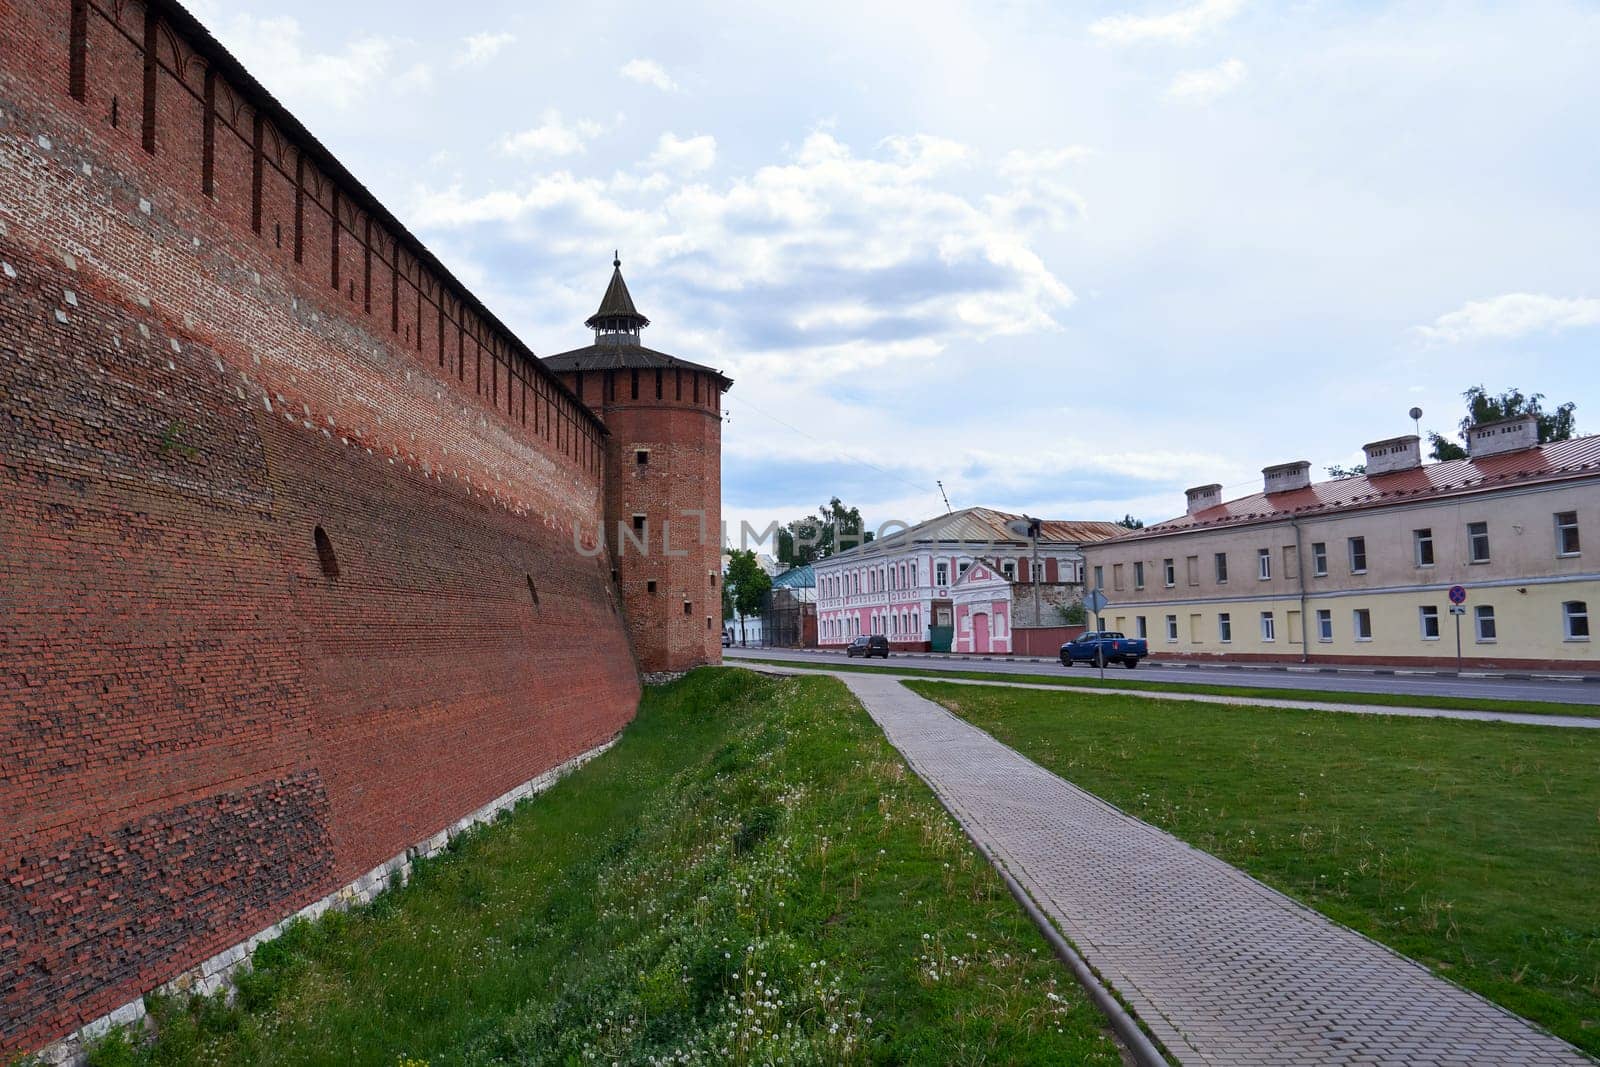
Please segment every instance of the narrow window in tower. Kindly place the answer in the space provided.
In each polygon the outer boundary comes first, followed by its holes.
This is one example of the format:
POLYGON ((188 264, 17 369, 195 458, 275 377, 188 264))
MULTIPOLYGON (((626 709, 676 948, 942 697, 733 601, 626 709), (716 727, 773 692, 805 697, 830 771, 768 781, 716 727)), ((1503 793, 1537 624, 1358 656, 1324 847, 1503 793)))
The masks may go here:
POLYGON ((692 615, 693 611, 692 601, 686 600, 683 603, 683 612, 685 616, 692 615))
POLYGON ((536 585, 530 575, 527 576, 527 585, 533 604, 537 607, 540 603, 538 591, 536 585))
POLYGON ((321 526, 316 526, 314 530, 314 542, 323 576, 331 580, 339 578, 340 570, 335 552, 329 537, 321 526))
POLYGON ((69 90, 72 97, 80 103, 86 99, 87 17, 87 0, 73 0, 70 15, 69 44, 69 90))
POLYGON ((646 449, 640 449, 635 451, 636 466, 648 466, 650 463, 650 450, 646 449))
POLYGON ((716 572, 708 572, 708 584, 710 588, 715 589, 716 587, 716 581, 717 577, 716 572))
POLYGON ((659 400, 663 399, 663 371, 658 367, 655 371, 655 398, 659 400))
POLYGON ((649 580, 646 584, 646 590, 649 595, 655 595, 657 591, 657 582, 654 580, 649 580))
POLYGON ((639 376, 638 369, 636 367, 630 371, 630 399, 635 400, 639 399, 639 376))
POLYGON ((632 527, 635 532, 644 532, 646 524, 646 516, 643 514, 636 514, 632 516, 632 527))
POLYGON ((711 616, 706 616, 706 626, 707 630, 711 630, 713 628, 711 616))

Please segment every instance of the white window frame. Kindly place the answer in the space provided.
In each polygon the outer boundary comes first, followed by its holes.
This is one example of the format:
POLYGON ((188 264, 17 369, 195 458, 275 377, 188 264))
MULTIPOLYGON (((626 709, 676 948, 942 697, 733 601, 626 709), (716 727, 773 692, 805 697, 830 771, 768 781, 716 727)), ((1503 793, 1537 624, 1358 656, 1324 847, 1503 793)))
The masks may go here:
POLYGON ((1166 640, 1170 643, 1176 643, 1178 640, 1178 616, 1175 614, 1167 614, 1165 618, 1166 640))
POLYGON ((1492 562, 1492 553, 1487 520, 1467 523, 1467 536, 1468 558, 1469 563, 1473 565, 1484 565, 1492 562), (1481 535, 1484 553, 1481 557, 1477 554, 1477 541, 1481 535), (1481 534, 1474 532, 1474 528, 1481 528, 1481 534))
POLYGON ((1481 644, 1490 644, 1497 643, 1497 621, 1493 605, 1477 605, 1474 609, 1473 616, 1474 632, 1476 643, 1481 644), (1490 632, 1487 637, 1484 633, 1484 625, 1486 621, 1490 632))
POLYGON ((1215 552, 1214 557, 1214 573, 1217 585, 1228 584, 1228 556, 1226 552, 1215 552))
POLYGON ((1273 612, 1260 612, 1260 623, 1261 639, 1263 643, 1276 643, 1275 618, 1273 612))
POLYGON ((1437 605, 1423 605, 1418 607, 1419 631, 1422 641, 1437 641, 1441 639, 1441 625, 1439 611, 1437 605), (1429 633, 1429 622, 1432 622, 1432 634, 1429 633))
POLYGON ((1272 554, 1270 548, 1262 548, 1257 551, 1258 561, 1258 580, 1272 580, 1272 554))
POLYGON ((1164 583, 1166 588, 1176 588, 1176 567, 1175 558, 1164 558, 1163 563, 1164 583))
POLYGON ((1225 612, 1218 614, 1218 626, 1219 642, 1227 644, 1232 642, 1231 613, 1225 612))
POLYGON ((1137 561, 1133 562, 1134 583, 1135 590, 1143 590, 1145 585, 1144 568, 1144 561, 1137 561))
POLYGON ((1326 542, 1312 542, 1313 577, 1324 577, 1328 574, 1326 542))
POLYGON ((935 567, 936 577, 936 585, 942 587, 948 585, 949 570, 947 562, 938 562, 935 567))
POLYGON ((1413 530, 1414 564, 1420 568, 1430 568, 1436 565, 1435 544, 1431 527, 1413 530), (1424 546, 1428 558, 1424 560, 1424 546))
POLYGON ((1571 642, 1590 642, 1590 616, 1587 601, 1568 601, 1562 603, 1564 640, 1571 642), (1584 634, 1575 634, 1573 625, 1575 620, 1581 618, 1583 621, 1584 634), (1580 607, 1581 611, 1573 610, 1580 607))
POLYGON ((1574 511, 1568 511, 1554 514, 1557 558, 1573 558, 1581 555, 1581 540, 1578 513, 1574 511), (1563 534, 1570 530, 1572 534, 1575 547, 1569 551, 1565 548, 1563 534), (1572 520, 1570 523, 1563 523, 1563 516, 1570 516, 1572 520))
POLYGON ((1147 616, 1140 615, 1135 617, 1136 638, 1148 640, 1147 627, 1147 616))
POLYGON ((1352 610, 1352 629, 1355 642, 1368 643, 1373 640, 1373 631, 1371 613, 1369 608, 1357 608, 1352 610))
POLYGON ((1002 560, 1001 570, 1002 576, 1008 581, 1015 582, 1016 578, 1016 563, 1012 560, 1002 560))
POLYGON ((1369 560, 1367 554, 1367 548, 1364 534, 1347 537, 1347 555, 1351 575, 1367 574, 1369 560), (1360 547, 1361 567, 1356 566, 1357 546, 1358 542, 1360 547))
POLYGON ((1318 630, 1318 637, 1319 643, 1331 643, 1333 639, 1333 625, 1331 609, 1316 609, 1316 615, 1318 630))

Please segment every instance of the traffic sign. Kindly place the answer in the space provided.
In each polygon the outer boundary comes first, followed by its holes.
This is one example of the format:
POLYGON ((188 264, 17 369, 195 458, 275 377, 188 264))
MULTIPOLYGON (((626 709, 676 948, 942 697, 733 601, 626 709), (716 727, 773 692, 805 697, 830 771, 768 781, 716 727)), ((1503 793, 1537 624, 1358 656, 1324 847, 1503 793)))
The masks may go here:
POLYGON ((1100 589, 1095 589, 1087 594, 1084 599, 1084 605, 1089 612, 1098 614, 1106 607, 1108 602, 1104 593, 1100 589))
POLYGON ((1460 585, 1453 585, 1448 592, 1448 597, 1452 604, 1459 605, 1463 604, 1467 598, 1467 593, 1464 587, 1460 585))
POLYGON ((1454 616, 1466 615, 1466 610, 1464 606, 1458 605, 1454 605, 1449 609, 1449 613, 1454 616))

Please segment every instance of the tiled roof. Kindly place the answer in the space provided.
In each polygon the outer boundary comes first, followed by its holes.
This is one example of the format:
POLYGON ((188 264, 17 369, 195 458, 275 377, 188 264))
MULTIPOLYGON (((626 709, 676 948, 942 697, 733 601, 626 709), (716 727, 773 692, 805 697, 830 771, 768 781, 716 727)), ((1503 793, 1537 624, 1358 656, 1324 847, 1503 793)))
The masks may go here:
POLYGON ((1494 491, 1517 486, 1600 476, 1600 435, 1593 435, 1475 459, 1442 462, 1385 474, 1355 476, 1316 483, 1301 489, 1272 494, 1256 493, 1122 535, 1124 539, 1136 539, 1201 529, 1253 523, 1346 510, 1388 506, 1401 503, 1494 491))
POLYGON ((718 377, 725 391, 733 382, 716 369, 631 343, 603 343, 589 346, 545 357, 542 362, 547 369, 557 373, 576 370, 587 371, 637 368, 642 369, 683 369, 713 374, 718 377))
MULTIPOLYGON (((835 555, 831 559, 869 557, 900 550, 912 543, 961 543, 973 545, 1028 545, 1028 538, 1008 529, 1008 523, 1024 521, 1023 516, 984 507, 971 507, 930 519, 904 530, 889 531, 883 538, 835 555)), ((1039 539, 1041 544, 1058 543, 1078 544, 1106 540, 1126 531, 1123 527, 1111 522, 1059 520, 1041 520, 1039 539)))

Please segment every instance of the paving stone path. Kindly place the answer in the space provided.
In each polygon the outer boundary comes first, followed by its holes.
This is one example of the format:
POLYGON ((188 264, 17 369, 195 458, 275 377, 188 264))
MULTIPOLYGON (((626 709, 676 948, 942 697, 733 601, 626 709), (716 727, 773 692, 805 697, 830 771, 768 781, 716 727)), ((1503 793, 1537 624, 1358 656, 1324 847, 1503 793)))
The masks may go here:
POLYGON ((892 679, 869 675, 839 674, 895 745, 963 823, 1021 882, 1109 985, 1181 1063, 1229 1065, 1360 1064, 1433 1065, 1595 1064, 1577 1049, 1367 938, 1291 900, 1224 862, 1144 823, 1065 781, 892 679))

